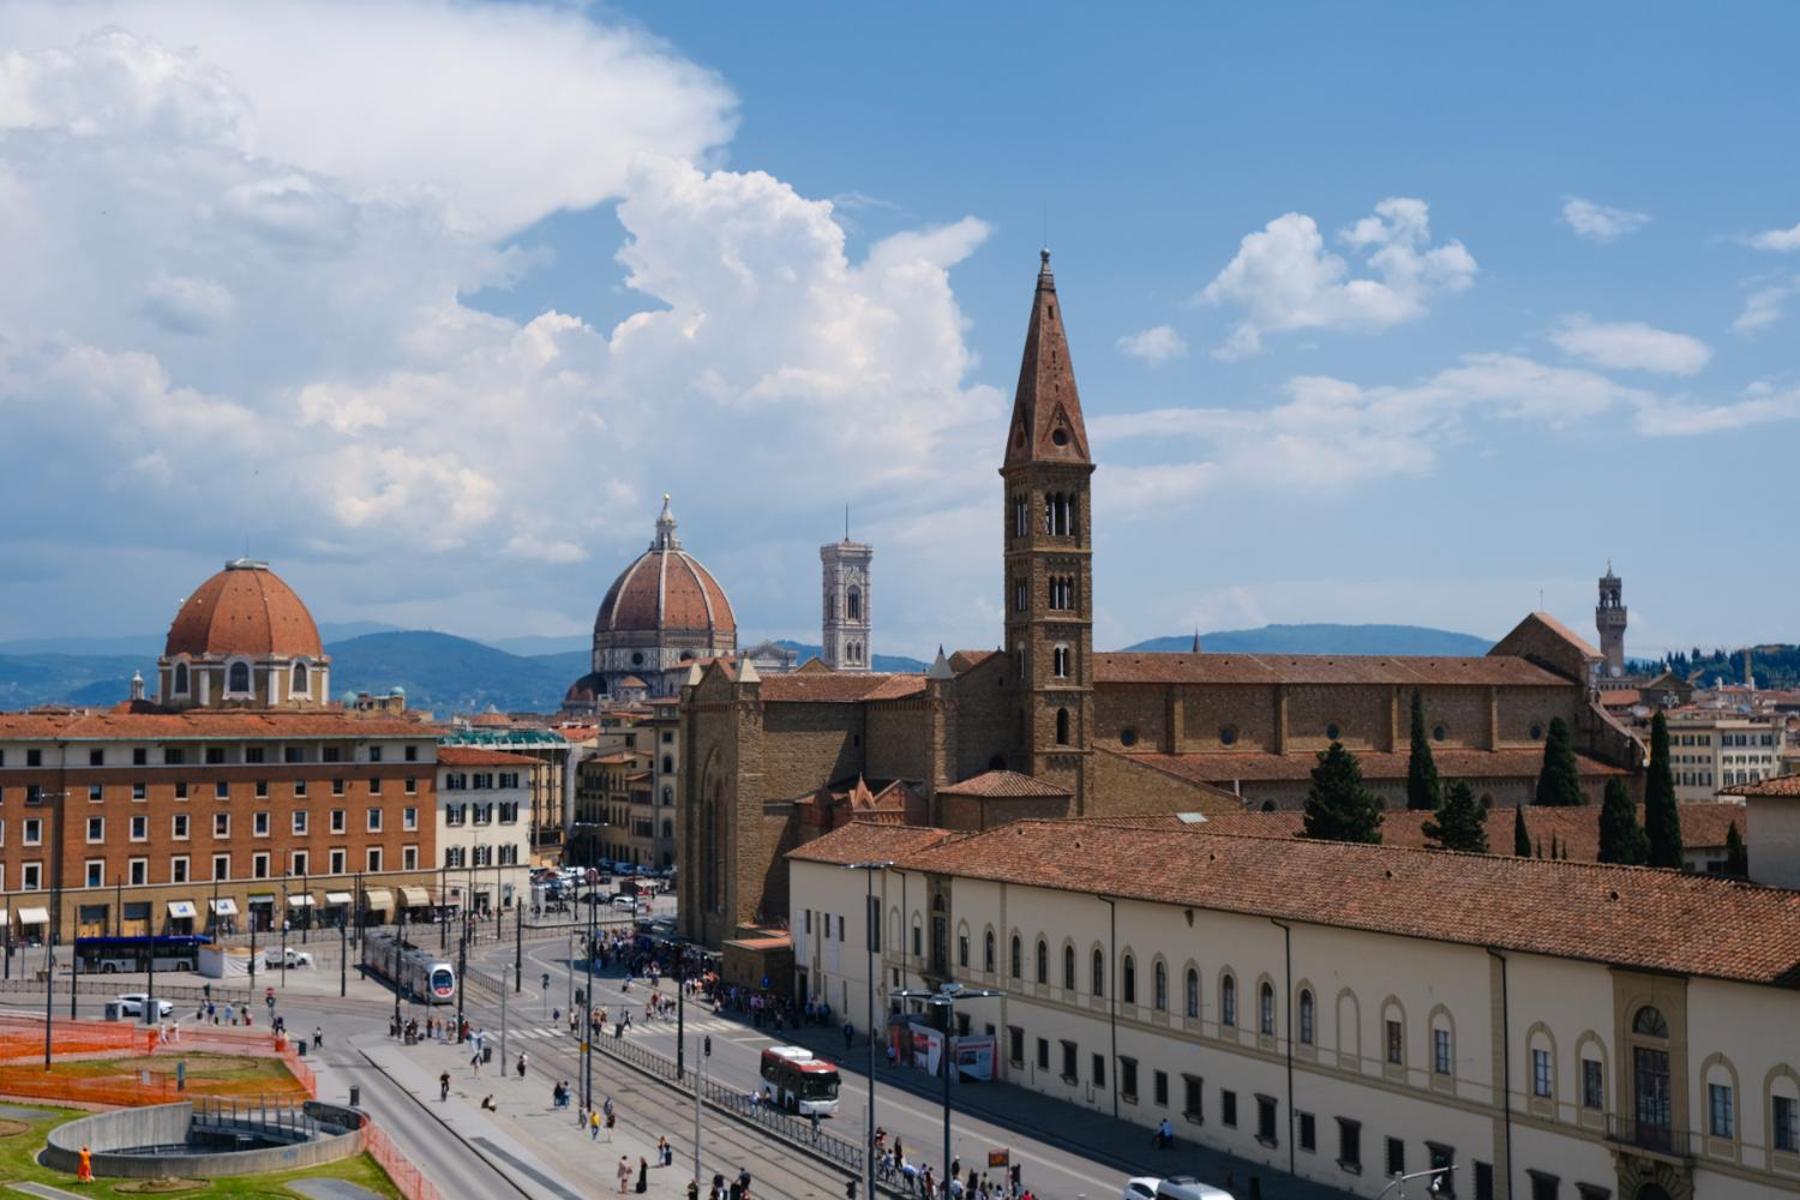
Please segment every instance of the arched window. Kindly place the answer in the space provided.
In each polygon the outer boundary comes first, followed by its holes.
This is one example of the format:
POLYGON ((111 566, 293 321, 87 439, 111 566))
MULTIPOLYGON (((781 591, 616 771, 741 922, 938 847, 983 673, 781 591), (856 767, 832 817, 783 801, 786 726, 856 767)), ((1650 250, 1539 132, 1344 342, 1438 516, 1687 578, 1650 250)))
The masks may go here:
POLYGON ((1122 958, 1121 967, 1121 990, 1120 995, 1123 1002, 1127 1004, 1136 1004, 1135 967, 1134 956, 1127 954, 1122 958))
POLYGON ((1228 973, 1222 976, 1220 984, 1220 1023, 1224 1026, 1236 1027, 1236 991, 1235 978, 1228 973))
POLYGON ((1197 1019, 1200 1014, 1200 982, 1197 970, 1193 968, 1189 968, 1186 975, 1185 986, 1185 1016, 1191 1019, 1197 1019))
POLYGON ((184 696, 189 690, 189 668, 185 662, 179 662, 175 665, 173 677, 173 693, 184 696))
POLYGON ((1165 963, 1159 960, 1154 964, 1153 973, 1153 1007, 1158 1011, 1167 1011, 1168 1002, 1167 995, 1167 968, 1165 963))
POLYGON ((985 931, 984 935, 983 958, 983 971, 992 974, 995 969, 995 934, 991 928, 985 931))
POLYGON ((1313 1045, 1315 1041, 1315 1001, 1311 989, 1302 989, 1299 999, 1299 1041, 1305 1045, 1313 1045))
POLYGON ((1010 946, 1010 975, 1016 979, 1022 978, 1022 941, 1018 935, 1014 934, 1011 939, 1010 946))
POLYGON ((1056 744, 1061 745, 1068 745, 1070 740, 1070 723, 1069 712, 1065 707, 1057 710, 1056 721, 1056 744))
POLYGON ((1673 1095, 1668 1021, 1656 1007, 1646 1005, 1634 1014, 1632 1030, 1632 1068, 1634 1117, 1639 1144, 1652 1148, 1668 1149, 1673 1143, 1673 1095))
POLYGON ((672 774, 674 770, 674 763, 672 755, 663 755, 661 769, 664 774, 672 774))
POLYGON ((228 671, 227 691, 234 693, 247 693, 251 691, 251 677, 250 668, 247 663, 239 661, 231 664, 228 671))
POLYGON ((1665 1016, 1656 1007, 1647 1005, 1639 1009, 1633 1019, 1633 1033, 1641 1036, 1666 1039, 1670 1034, 1665 1016))
POLYGON ((1090 974, 1091 980, 1091 994, 1097 997, 1105 995, 1105 957, 1101 949, 1095 948, 1092 953, 1090 974))
POLYGON ((850 620, 859 620, 861 616, 861 594, 859 588, 851 587, 846 594, 846 617, 850 620))
POLYGON ((1258 1031, 1263 1036, 1275 1036, 1275 997, 1272 985, 1265 981, 1259 988, 1258 1031))
POLYGON ((1048 951, 1047 944, 1043 938, 1037 940, 1036 953, 1036 982, 1041 985, 1048 983, 1048 951))
POLYGON ((1073 947, 1065 945, 1063 953, 1062 985, 1066 990, 1074 991, 1077 985, 1075 953, 1073 947))
POLYGON ((291 690, 293 694, 304 695, 309 691, 309 674, 307 666, 304 662, 297 662, 293 664, 291 690))
POLYGON ((1071 651, 1067 645, 1058 645, 1053 648, 1053 675, 1057 678, 1069 678, 1071 674, 1071 651))

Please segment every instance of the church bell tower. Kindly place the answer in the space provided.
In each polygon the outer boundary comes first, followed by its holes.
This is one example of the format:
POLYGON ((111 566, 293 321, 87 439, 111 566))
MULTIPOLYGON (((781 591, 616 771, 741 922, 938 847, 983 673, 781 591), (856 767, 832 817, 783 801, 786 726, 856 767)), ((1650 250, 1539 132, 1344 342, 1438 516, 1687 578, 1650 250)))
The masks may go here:
POLYGON ((1622 676, 1625 670, 1624 637, 1627 624, 1627 610, 1622 601, 1622 580, 1615 575, 1609 561, 1607 572, 1598 582, 1598 601, 1596 619, 1603 661, 1601 670, 1606 676, 1616 678, 1622 676))
POLYGON ((1004 510, 1005 638, 1017 698, 1015 748, 1007 767, 1068 789, 1074 797, 1073 815, 1084 814, 1092 796, 1092 538, 1090 486, 1094 469, 1047 249, 1037 279, 1002 467, 1004 510))

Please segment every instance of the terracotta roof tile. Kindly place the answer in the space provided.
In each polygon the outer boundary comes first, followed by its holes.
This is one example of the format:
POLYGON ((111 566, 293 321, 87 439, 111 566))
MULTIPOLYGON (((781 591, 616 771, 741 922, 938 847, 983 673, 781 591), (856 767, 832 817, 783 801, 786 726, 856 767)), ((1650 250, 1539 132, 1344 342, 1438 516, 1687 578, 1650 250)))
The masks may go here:
POLYGON ((924 693, 925 683, 923 675, 831 672, 827 673, 786 673, 763 678, 760 697, 766 702, 858 703, 868 701, 897 699, 924 693))
POLYGON ((992 770, 938 789, 938 794, 996 798, 1066 797, 1071 794, 1065 789, 1041 781, 1028 775, 1005 770, 992 770))
POLYGON ((954 672, 959 675, 977 666, 1002 653, 996 649, 987 650, 959 650, 950 655, 948 660, 954 672))
POLYGON ((443 728, 415 721, 360 717, 337 710, 217 710, 195 709, 176 713, 154 712, 82 711, 51 719, 34 713, 0 713, 0 739, 59 738, 67 740, 122 739, 327 738, 359 739, 389 737, 434 738, 443 728))
POLYGON ((712 641, 728 641, 736 637, 735 616, 722 588, 698 560, 680 548, 654 548, 645 552, 621 573, 606 594, 596 618, 596 631, 693 631, 706 633, 712 641))
POLYGON ((1176 683, 1207 684, 1344 684, 1429 685, 1511 685, 1567 687, 1569 682, 1521 658, 1505 656, 1435 657, 1332 655, 1277 655, 1135 652, 1099 652, 1094 658, 1096 684, 1176 683))
POLYGON ((937 828, 880 824, 858 819, 799 847, 788 854, 789 859, 847 866, 862 862, 895 860, 946 841, 969 836, 937 828))
POLYGON ((203 582, 184 602, 172 623, 165 644, 165 655, 222 656, 234 655, 321 658, 324 654, 317 627, 302 600, 281 578, 262 564, 239 559, 203 582))
POLYGON ((538 764, 539 760, 523 755, 466 746, 444 745, 437 749, 437 761, 439 765, 461 767, 492 766, 503 767, 507 766, 532 767, 538 764))
POLYGON ((1775 777, 1748 784, 1722 789, 1722 794, 1752 798, 1800 798, 1800 774, 1775 777))
MULTIPOLYGON (((1189 780, 1224 786, 1236 781, 1291 781, 1308 779, 1318 760, 1313 753, 1251 753, 1125 754, 1131 761, 1189 780)), ((1537 776, 1544 756, 1539 749, 1524 748, 1495 750, 1434 749, 1434 757, 1440 776, 1447 780, 1537 776)), ((1356 750, 1355 756, 1365 778, 1383 780, 1404 778, 1408 770, 1408 754, 1356 750)), ((1626 774, 1624 770, 1581 755, 1575 757, 1583 778, 1626 774)))
POLYGON ((1800 892, 1763 888, 1683 872, 1308 841, 1225 836, 1194 830, 1173 837, 1170 827, 1026 820, 957 839, 936 830, 884 830, 886 841, 839 831, 794 852, 792 857, 827 862, 889 856, 908 869, 1184 906, 1649 969, 1800 988, 1800 892), (908 848, 896 834, 919 836, 922 848, 908 848), (1451 898, 1444 903, 1421 903, 1421 897, 1451 898))

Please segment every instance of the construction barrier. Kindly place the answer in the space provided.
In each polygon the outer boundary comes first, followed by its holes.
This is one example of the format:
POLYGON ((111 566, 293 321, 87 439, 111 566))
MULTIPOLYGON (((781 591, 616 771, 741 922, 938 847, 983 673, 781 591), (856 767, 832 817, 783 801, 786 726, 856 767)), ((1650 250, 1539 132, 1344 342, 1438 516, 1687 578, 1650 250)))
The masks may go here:
POLYGON ((387 1175, 406 1200, 443 1200, 441 1192, 392 1142, 383 1130, 372 1123, 364 1127, 364 1148, 387 1175))

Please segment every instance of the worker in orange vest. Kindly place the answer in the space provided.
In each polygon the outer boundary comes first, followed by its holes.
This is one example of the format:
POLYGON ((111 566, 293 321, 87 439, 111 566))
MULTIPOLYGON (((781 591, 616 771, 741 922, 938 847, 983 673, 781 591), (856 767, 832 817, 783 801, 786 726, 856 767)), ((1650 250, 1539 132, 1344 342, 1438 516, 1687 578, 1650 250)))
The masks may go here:
POLYGON ((92 1172, 91 1151, 87 1145, 83 1145, 80 1150, 77 1174, 77 1182, 92 1182, 94 1177, 92 1172))

